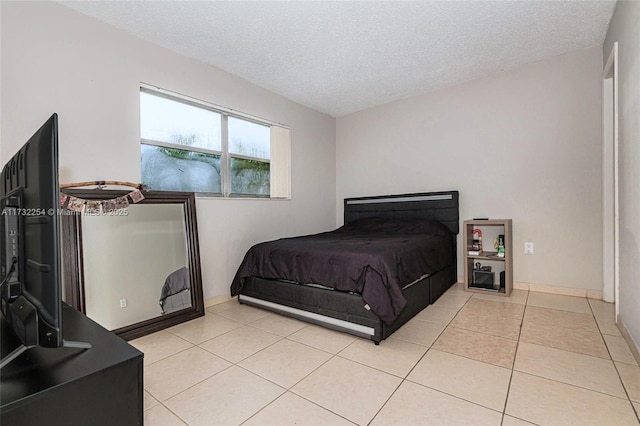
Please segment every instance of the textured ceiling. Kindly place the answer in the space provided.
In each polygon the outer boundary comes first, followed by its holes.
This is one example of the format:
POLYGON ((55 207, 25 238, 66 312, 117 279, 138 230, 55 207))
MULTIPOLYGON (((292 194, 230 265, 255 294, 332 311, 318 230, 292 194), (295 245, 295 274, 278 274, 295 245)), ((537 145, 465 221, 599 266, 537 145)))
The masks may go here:
POLYGON ((203 61, 302 104, 336 117, 399 99, 488 75, 548 57, 597 45, 603 43, 616 1, 516 1, 279 1, 206 1, 198 2, 148 1, 101 1, 61 2, 67 6, 177 52, 203 61))

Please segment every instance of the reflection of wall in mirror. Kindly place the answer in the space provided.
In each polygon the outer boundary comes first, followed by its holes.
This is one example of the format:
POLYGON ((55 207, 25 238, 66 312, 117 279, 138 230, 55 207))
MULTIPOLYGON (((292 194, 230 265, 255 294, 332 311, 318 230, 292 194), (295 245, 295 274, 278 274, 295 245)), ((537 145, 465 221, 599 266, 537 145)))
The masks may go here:
POLYGON ((86 309, 87 316, 111 330, 159 316, 161 312, 159 301, 161 290, 166 278, 170 273, 188 265, 188 260, 183 205, 173 204, 140 204, 129 206, 128 216, 82 216, 82 238, 86 309), (126 307, 121 309, 120 304, 121 299, 126 299, 126 307))

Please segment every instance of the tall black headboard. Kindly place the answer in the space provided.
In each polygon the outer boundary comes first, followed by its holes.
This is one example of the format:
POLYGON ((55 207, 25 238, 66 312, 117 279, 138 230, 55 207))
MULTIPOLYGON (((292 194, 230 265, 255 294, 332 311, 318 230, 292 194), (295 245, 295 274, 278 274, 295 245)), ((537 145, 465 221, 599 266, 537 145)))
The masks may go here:
POLYGON ((427 219, 441 222, 454 234, 459 234, 459 191, 445 191, 441 192, 418 193, 394 195, 351 198, 344 199, 344 224, 359 219, 373 217, 409 219, 427 219))

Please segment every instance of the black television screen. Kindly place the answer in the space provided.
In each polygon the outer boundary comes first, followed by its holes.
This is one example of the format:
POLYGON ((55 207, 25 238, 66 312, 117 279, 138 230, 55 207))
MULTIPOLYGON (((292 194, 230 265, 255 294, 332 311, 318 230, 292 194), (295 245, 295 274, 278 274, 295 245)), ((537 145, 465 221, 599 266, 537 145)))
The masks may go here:
POLYGON ((58 211, 59 195, 58 168, 58 131, 57 114, 53 114, 45 123, 4 166, 1 177, 0 206, 2 213, 0 234, 1 238, 0 277, 2 281, 1 311, 24 346, 63 347, 60 255, 60 235, 58 211))

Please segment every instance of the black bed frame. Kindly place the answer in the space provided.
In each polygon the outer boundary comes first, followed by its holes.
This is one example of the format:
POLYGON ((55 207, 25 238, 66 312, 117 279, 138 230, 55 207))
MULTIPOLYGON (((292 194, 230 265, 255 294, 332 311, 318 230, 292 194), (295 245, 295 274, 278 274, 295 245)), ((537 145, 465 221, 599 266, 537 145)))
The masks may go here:
POLYGON ((408 219, 428 219, 441 222, 452 232, 453 256, 449 265, 403 289, 407 304, 393 324, 386 324, 368 309, 360 295, 282 281, 253 277, 245 279, 244 285, 238 297, 240 303, 256 306, 305 321, 373 340, 376 344, 385 339, 428 305, 436 301, 457 279, 456 236, 459 232, 459 220, 458 191, 448 191, 356 198, 348 198, 344 200, 344 220, 345 224, 358 219, 373 217, 408 219))

